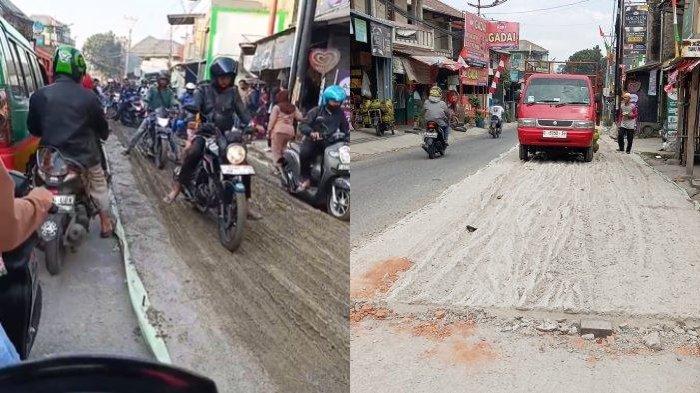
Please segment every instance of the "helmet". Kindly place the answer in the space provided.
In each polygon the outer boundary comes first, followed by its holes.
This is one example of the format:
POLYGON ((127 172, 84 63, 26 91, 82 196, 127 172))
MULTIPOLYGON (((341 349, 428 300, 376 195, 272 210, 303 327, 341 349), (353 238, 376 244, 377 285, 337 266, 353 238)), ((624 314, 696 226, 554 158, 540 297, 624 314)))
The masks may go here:
POLYGON ((186 84, 185 87, 186 90, 193 90, 197 87, 196 86, 194 83, 190 82, 186 84))
POLYGON ((67 75, 77 82, 80 82, 86 72, 87 66, 84 58, 80 51, 73 47, 66 45, 60 45, 57 49, 54 55, 54 61, 53 68, 54 74, 62 74, 67 75))
POLYGON ((114 83, 114 79, 110 78, 107 80, 107 83, 114 83))
POLYGON ((441 98, 442 96, 442 92, 441 88, 437 86, 432 86, 434 87, 431 87, 429 94, 430 97, 436 97, 441 98))
POLYGON ((343 102, 347 97, 346 93, 344 89, 338 85, 331 85, 324 90, 322 97, 324 105, 331 101, 343 102))
POLYGON ((164 79, 166 79, 169 83, 170 81, 170 73, 166 70, 163 70, 159 71, 157 79, 159 80, 164 79))
POLYGON ((234 78, 238 72, 238 62, 230 58, 226 57, 220 57, 215 59, 212 63, 210 67, 210 73, 212 77, 230 76, 234 78))

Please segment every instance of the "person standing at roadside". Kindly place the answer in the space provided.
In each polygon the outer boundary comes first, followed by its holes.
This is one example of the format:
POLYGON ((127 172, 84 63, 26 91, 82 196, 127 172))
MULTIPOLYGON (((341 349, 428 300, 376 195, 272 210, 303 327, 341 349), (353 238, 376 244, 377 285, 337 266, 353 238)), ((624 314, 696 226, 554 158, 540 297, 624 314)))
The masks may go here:
POLYGON ((631 95, 628 93, 624 93, 622 97, 623 102, 621 103, 620 110, 620 117, 618 127, 618 152, 627 151, 625 152, 630 155, 632 146, 638 113, 636 105, 631 102, 631 95), (625 151, 625 139, 627 139, 627 147, 625 151))
POLYGON ((271 111, 268 127, 268 132, 270 136, 273 160, 278 170, 281 169, 282 158, 284 149, 288 142, 292 140, 295 136, 294 121, 300 121, 304 118, 301 113, 289 100, 289 94, 288 90, 280 90, 275 97, 276 104, 271 111))

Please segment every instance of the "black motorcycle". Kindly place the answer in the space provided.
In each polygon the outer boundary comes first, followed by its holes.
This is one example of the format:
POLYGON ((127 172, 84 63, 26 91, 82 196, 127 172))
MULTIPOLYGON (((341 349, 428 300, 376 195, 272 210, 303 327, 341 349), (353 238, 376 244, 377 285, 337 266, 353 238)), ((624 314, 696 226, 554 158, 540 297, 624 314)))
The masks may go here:
POLYGON ((89 392, 129 393, 134 392, 172 393, 217 393, 216 384, 210 379, 180 368, 161 363, 156 363, 133 359, 99 356, 82 355, 82 356, 59 357, 30 361, 0 369, 0 392, 64 393, 89 392))
POLYGON ((142 152, 149 156, 153 157, 154 163, 158 169, 163 169, 169 160, 177 163, 180 153, 179 143, 176 143, 173 133, 173 120, 179 114, 179 110, 168 111, 164 108, 159 108, 149 115, 151 117, 150 128, 141 140, 139 145, 142 152))
MULTIPOLYGON (((283 154, 283 167, 281 177, 282 186, 289 192, 293 194, 299 194, 303 198, 309 200, 315 205, 325 205, 329 213, 334 217, 344 221, 350 221, 350 150, 348 143, 347 136, 338 130, 325 139, 326 147, 323 156, 319 156, 312 165, 311 176, 311 187, 304 191, 298 191, 301 179, 300 145, 292 142, 283 154)), ((318 117, 316 123, 324 125, 323 117, 318 117)))
POLYGON ((121 123, 125 126, 134 128, 138 127, 146 116, 146 111, 142 101, 140 97, 136 95, 126 98, 124 109, 121 111, 120 118, 121 123))
MULTIPOLYGON (((22 360, 27 358, 34 343, 40 321, 42 305, 42 290, 38 277, 38 264, 35 252, 38 240, 35 234, 14 250, 2 253, 2 259, 6 268, 6 274, 0 276, 0 322, 17 351, 22 360)), ((17 172, 10 172, 15 184, 15 197, 25 197, 31 189, 29 179, 17 172)))
MULTIPOLYGON (((217 215, 220 241, 225 248, 232 252, 237 250, 242 242, 248 211, 243 176, 251 176, 255 174, 254 168, 247 163, 247 150, 244 132, 235 125, 231 130, 224 133, 211 123, 204 123, 194 138, 203 138, 205 142, 205 150, 204 155, 195 169, 193 178, 189 184, 183 184, 183 192, 186 198, 200 213, 212 212, 217 215)), ((179 174, 180 167, 177 167, 174 172, 176 180, 179 174)))
POLYGON ((41 147, 36 154, 36 162, 30 175, 35 186, 44 186, 54 194, 54 204, 58 209, 51 214, 38 230, 40 241, 39 247, 44 251, 47 270, 53 275, 59 274, 64 262, 67 251, 75 251, 87 238, 90 226, 90 221, 98 214, 98 210, 87 191, 84 176, 87 169, 79 163, 64 157, 58 149, 51 147, 41 147))
POLYGON ((427 152, 429 159, 434 159, 438 153, 439 154, 444 157, 447 145, 445 143, 444 132, 440 127, 436 121, 428 121, 426 125, 426 130, 423 135, 424 141, 422 148, 427 152))
POLYGON ((108 95, 104 100, 103 105, 106 118, 112 120, 116 120, 119 110, 120 97, 120 93, 115 92, 108 95))
POLYGON ((489 133, 492 137, 493 138, 499 138, 502 132, 502 124, 501 119, 497 116, 492 114, 491 119, 489 126, 489 133))

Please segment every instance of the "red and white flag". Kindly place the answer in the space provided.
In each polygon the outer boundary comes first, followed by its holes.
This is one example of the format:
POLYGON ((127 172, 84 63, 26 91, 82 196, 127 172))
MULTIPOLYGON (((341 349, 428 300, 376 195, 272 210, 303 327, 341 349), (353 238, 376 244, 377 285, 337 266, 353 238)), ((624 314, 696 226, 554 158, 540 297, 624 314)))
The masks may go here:
POLYGON ((492 83, 490 87, 489 92, 490 94, 494 94, 496 92, 498 83, 499 83, 501 74, 505 68, 505 63, 507 62, 509 54, 501 54, 499 63, 495 73, 493 77, 492 83))

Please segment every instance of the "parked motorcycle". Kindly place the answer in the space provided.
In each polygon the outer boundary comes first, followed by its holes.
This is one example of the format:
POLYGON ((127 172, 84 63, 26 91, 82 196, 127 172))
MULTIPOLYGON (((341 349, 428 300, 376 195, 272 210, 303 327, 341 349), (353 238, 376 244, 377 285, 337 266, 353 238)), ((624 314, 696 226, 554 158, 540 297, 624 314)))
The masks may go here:
POLYGON ((179 393, 217 393, 216 384, 210 379, 170 365, 126 358, 86 355, 79 356, 55 357, 25 362, 0 369, 0 391, 7 392, 58 393, 91 392, 127 393, 136 392, 179 393))
POLYGON ((493 115, 492 114, 491 119, 489 126, 489 133, 492 137, 493 138, 499 138, 502 132, 502 123, 498 116, 493 115))
POLYGON ((139 96, 131 96, 127 98, 127 104, 125 109, 121 113, 120 120, 122 124, 128 127, 138 127, 146 115, 146 111, 142 101, 139 96))
POLYGON ((422 148, 427 152, 429 159, 434 159, 438 153, 443 157, 445 154, 446 148, 443 129, 442 131, 436 121, 428 121, 426 125, 426 130, 423 135, 424 141, 422 148))
POLYGON ((44 250, 47 270, 53 275, 59 274, 64 263, 66 251, 74 251, 86 240, 90 226, 90 222, 98 213, 97 208, 87 192, 84 177, 86 170, 80 163, 64 157, 58 149, 51 147, 41 147, 36 154, 36 163, 34 167, 32 177, 35 186, 44 186, 54 194, 54 204, 57 208, 40 227, 38 232, 40 241, 39 247, 44 250))
MULTIPOLYGON (((247 217, 247 202, 243 180, 243 176, 256 174, 254 168, 247 163, 247 151, 244 132, 239 128, 235 126, 225 134, 211 123, 204 123, 195 138, 205 138, 205 150, 203 158, 198 164, 191 182, 183 185, 183 192, 186 198, 200 213, 213 212, 217 216, 220 241, 224 247, 233 252, 239 248, 242 241, 247 217)), ((181 167, 177 167, 174 172, 177 179, 181 167)))
MULTIPOLYGON (((349 221, 350 217, 350 150, 346 135, 338 130, 325 140, 326 146, 324 154, 313 163, 311 174, 311 188, 304 191, 298 191, 301 180, 300 146, 292 142, 283 154, 283 168, 281 176, 281 182, 283 187, 293 194, 297 194, 317 205, 325 205, 329 213, 334 217, 344 221, 349 221)), ((323 117, 317 118, 317 124, 324 124, 323 117)))
MULTIPOLYGON (((14 250, 2 254, 7 273, 0 277, 0 322, 17 351, 22 360, 27 358, 34 343, 40 321, 42 305, 42 290, 38 277, 38 264, 35 251, 38 241, 36 234, 32 236, 14 250)), ((31 189, 29 180, 21 174, 14 171, 10 173, 15 183, 15 197, 22 197, 27 195, 31 189)))

